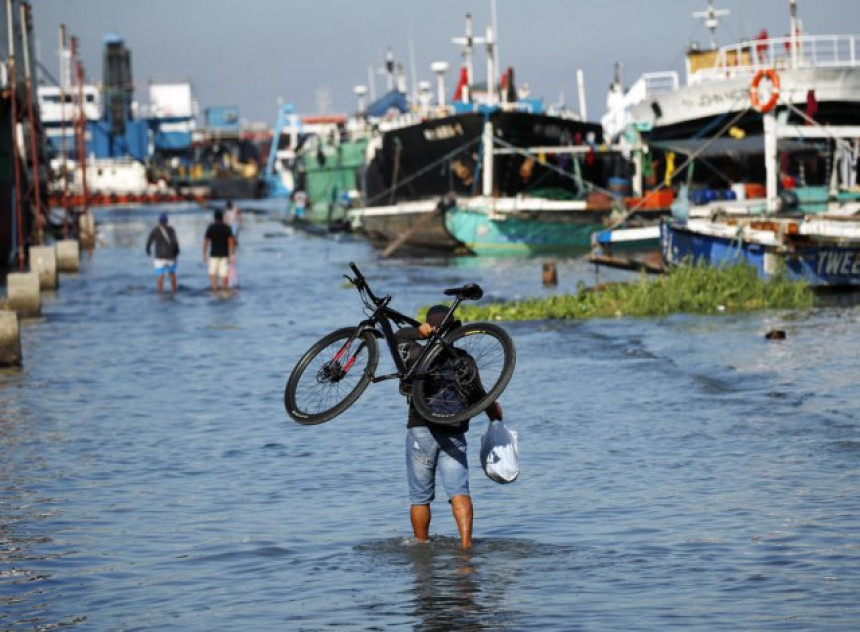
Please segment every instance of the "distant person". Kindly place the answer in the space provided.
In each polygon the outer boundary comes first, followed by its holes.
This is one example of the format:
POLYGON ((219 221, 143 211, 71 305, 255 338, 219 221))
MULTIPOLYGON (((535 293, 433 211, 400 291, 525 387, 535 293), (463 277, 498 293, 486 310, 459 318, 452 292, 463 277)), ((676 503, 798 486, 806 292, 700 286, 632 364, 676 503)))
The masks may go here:
POLYGON ((234 201, 228 199, 224 213, 224 223, 231 227, 234 238, 238 243, 239 230, 242 222, 241 211, 233 202, 234 201))
POLYGON ((154 244, 154 271, 156 276, 158 293, 162 293, 164 289, 164 274, 169 276, 172 292, 177 292, 177 278, 176 274, 177 258, 180 252, 179 242, 173 227, 168 224, 168 216, 165 212, 159 216, 159 224, 151 232, 146 243, 146 253, 149 257, 154 244))
MULTIPOLYGON (((461 548, 470 548, 472 544, 473 508, 470 494, 466 434, 469 428, 469 419, 454 425, 436 424, 420 416, 410 398, 407 426, 406 449, 406 463, 410 502, 410 518, 415 539, 420 542, 428 541, 431 512, 430 504, 435 497, 437 471, 448 496, 461 539, 461 548)), ((398 349, 408 365, 415 361, 421 349, 418 340, 428 338, 442 322, 449 309, 444 305, 433 305, 427 312, 426 321, 418 327, 403 327, 396 332, 398 349)), ((502 420, 502 409, 498 402, 494 402, 484 411, 492 421, 502 420)), ((481 397, 485 394, 479 380, 469 394, 469 399, 481 397)), ((461 355, 469 356, 462 350, 461 355)))
POLYGON ((228 290, 228 276, 230 263, 235 261, 235 240, 231 227, 224 223, 224 216, 222 210, 215 210, 214 215, 214 221, 208 226, 204 237, 203 248, 203 260, 208 263, 208 270, 212 292, 217 290, 220 282, 221 289, 228 290))
POLYGON ((293 217, 297 220, 306 220, 308 198, 307 193, 300 189, 293 194, 293 217))

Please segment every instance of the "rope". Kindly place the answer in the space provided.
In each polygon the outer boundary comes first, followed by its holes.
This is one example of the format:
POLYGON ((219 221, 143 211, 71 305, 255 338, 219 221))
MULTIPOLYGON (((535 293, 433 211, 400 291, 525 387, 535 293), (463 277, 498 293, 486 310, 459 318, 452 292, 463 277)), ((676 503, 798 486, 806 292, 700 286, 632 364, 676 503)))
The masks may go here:
MULTIPOLYGON (((729 129, 738 121, 747 114, 750 108, 744 108, 738 112, 711 138, 695 151, 688 155, 681 165, 677 166, 668 178, 670 181, 683 170, 715 142, 729 129)), ((643 197, 638 203, 629 209, 619 218, 614 221, 608 228, 610 230, 622 225, 630 215, 641 208, 647 198, 643 197)), ((667 188, 665 182, 652 191, 651 193, 667 188)), ((660 147, 659 142, 654 142, 653 145, 660 147)))

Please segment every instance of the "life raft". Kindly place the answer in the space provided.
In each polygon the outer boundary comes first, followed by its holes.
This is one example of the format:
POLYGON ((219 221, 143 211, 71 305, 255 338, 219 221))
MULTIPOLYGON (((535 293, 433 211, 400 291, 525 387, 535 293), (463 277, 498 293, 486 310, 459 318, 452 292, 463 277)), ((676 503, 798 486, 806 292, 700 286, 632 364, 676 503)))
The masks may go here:
POLYGON ((750 98, 751 106, 757 111, 761 113, 767 113, 774 109, 779 97, 780 87, 780 82, 778 73, 773 69, 762 69, 757 72, 754 77, 750 89, 750 98), (771 84, 770 96, 766 101, 762 102, 758 89, 761 82, 766 76, 771 84))

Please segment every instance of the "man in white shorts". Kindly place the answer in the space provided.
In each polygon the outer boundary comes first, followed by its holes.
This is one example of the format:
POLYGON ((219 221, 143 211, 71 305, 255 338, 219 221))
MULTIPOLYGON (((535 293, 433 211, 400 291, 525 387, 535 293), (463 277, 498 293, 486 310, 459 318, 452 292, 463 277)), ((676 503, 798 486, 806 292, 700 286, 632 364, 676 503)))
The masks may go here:
POLYGON ((229 265, 235 256, 235 239, 231 229, 223 220, 223 214, 222 210, 215 210, 214 215, 214 222, 208 226, 203 243, 203 258, 204 262, 208 261, 208 270, 212 292, 218 289, 220 279, 221 290, 228 290, 228 279, 229 265))

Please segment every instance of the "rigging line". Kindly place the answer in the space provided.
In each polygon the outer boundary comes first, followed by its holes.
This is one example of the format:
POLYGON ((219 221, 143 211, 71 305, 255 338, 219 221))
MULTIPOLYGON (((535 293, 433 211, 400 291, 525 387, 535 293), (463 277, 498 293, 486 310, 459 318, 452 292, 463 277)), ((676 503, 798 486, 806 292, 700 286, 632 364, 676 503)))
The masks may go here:
POLYGON ((399 188, 407 184, 435 168, 460 152, 479 142, 481 138, 477 137, 449 152, 434 162, 428 165, 399 182, 394 186, 388 188, 382 191, 365 202, 365 206, 368 206, 399 188))
POLYGON ((791 103, 787 101, 782 102, 791 110, 807 122, 827 132, 828 137, 839 145, 845 150, 853 150, 852 145, 842 138, 832 134, 827 126, 823 125, 811 117, 791 103))
MULTIPOLYGON (((746 115, 750 108, 746 108, 741 110, 712 137, 708 140, 700 147, 689 155, 670 175, 669 179, 670 181, 716 141, 732 126, 739 120, 746 115)), ((635 205, 630 208, 620 217, 613 222, 608 228, 610 230, 622 225, 630 215, 641 208, 648 196, 646 195, 635 205)), ((652 189, 651 193, 664 189, 666 185, 664 180, 656 189, 652 189)), ((661 145, 655 142, 654 145, 659 147, 661 145)))
MULTIPOLYGON (((612 195, 611 191, 600 186, 584 178, 578 178, 570 173, 548 162, 544 162, 541 166, 575 182, 582 182, 587 185, 587 189, 606 193, 612 195)), ((537 158, 538 155, 526 149, 518 147, 500 138, 495 138, 493 143, 497 143, 508 149, 513 150, 513 153, 532 158, 537 158)), ((574 156, 573 159, 578 161, 578 157, 574 156)))

